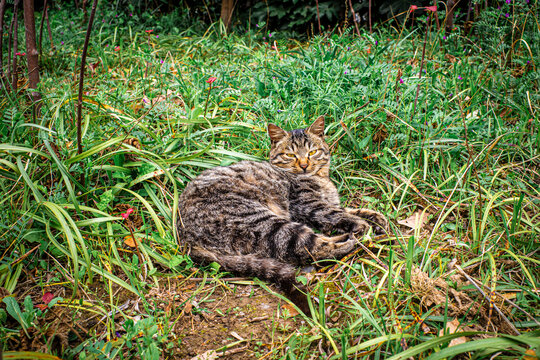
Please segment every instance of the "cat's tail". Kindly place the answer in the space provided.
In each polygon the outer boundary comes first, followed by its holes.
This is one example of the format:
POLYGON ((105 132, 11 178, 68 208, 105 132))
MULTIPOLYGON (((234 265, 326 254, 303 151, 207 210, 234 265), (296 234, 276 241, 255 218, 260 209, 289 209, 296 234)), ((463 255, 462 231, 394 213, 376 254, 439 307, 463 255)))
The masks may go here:
POLYGON ((192 246, 190 256, 197 262, 207 263, 215 262, 219 263, 224 270, 237 274, 247 276, 254 277, 271 282, 277 285, 293 303, 301 309, 304 313, 309 315, 310 312, 306 294, 306 289, 304 285, 296 281, 296 269, 291 265, 272 258, 263 258, 248 254, 242 255, 229 255, 217 254, 207 249, 197 246, 192 246))

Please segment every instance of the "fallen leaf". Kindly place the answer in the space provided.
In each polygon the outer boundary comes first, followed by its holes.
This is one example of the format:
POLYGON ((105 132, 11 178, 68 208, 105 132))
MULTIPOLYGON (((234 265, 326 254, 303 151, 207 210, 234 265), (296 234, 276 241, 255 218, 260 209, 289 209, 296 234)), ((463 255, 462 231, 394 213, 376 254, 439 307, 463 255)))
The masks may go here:
POLYGON ((428 216, 428 212, 419 211, 417 211, 414 213, 406 219, 404 220, 398 220, 398 224, 408 227, 412 229, 418 229, 422 228, 422 227, 426 221, 428 216))
POLYGON ((281 308, 287 310, 284 312, 282 312, 284 318, 291 318, 296 316, 299 315, 299 312, 292 306, 288 304, 283 304, 281 308))
POLYGON ((135 242, 132 236, 129 235, 124 238, 124 243, 128 246, 133 248, 137 247, 136 246, 135 242))
POLYGON ((42 297, 42 301, 46 304, 50 303, 50 302, 54 297, 54 295, 50 292, 45 292, 42 297))
MULTIPOLYGON (((457 332, 461 332, 464 330, 460 329, 459 330, 460 323, 456 317, 456 319, 446 323, 446 329, 442 329, 439 332, 439 336, 443 336, 445 334, 445 330, 447 334, 453 334, 457 332)), ((449 347, 458 345, 467 342, 467 338, 463 336, 461 337, 455 338, 451 340, 448 346, 449 347)))

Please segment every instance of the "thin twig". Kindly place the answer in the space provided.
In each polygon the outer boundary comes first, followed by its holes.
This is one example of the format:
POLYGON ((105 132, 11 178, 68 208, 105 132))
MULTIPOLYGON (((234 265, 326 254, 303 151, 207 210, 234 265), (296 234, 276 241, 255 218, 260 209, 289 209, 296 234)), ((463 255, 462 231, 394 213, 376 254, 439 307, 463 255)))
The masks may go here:
POLYGON ((90 36, 95 13, 97 5, 97 0, 94 0, 93 3, 90 18, 88 24, 85 40, 82 53, 81 65, 79 83, 78 99, 77 114, 77 144, 78 154, 82 153, 82 134, 81 127, 82 105, 82 97, 83 89, 84 75, 86 64, 86 58, 89 41, 90 36))
POLYGON ((521 335, 521 334, 513 324, 502 312, 497 306, 490 298, 476 283, 476 281, 464 272, 459 265, 455 265, 456 269, 476 288, 493 307, 507 324, 516 334, 517 335, 521 335))

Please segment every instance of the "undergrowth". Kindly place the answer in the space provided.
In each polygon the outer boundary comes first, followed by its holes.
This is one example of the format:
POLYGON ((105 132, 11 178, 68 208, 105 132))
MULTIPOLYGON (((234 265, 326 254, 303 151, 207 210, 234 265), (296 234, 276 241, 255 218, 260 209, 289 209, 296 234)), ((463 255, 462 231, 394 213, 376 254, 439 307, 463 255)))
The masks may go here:
MULTIPOLYGON (((74 70, 80 65, 81 29, 79 16, 55 8, 50 14, 57 49, 43 51, 40 89, 43 99, 38 117, 23 88, 17 94, 2 88, 0 135, 0 185, 3 196, 0 200, 0 288, 4 306, 0 308, 0 349, 55 354, 64 358, 96 359, 141 357, 150 359, 178 357, 182 347, 179 319, 204 313, 204 304, 216 287, 230 289, 217 266, 199 269, 178 245, 175 232, 178 193, 203 169, 247 159, 265 160, 269 147, 265 127, 271 122, 288 129, 306 126, 319 114, 327 117, 327 140, 333 150, 332 176, 346 205, 374 208, 386 214, 392 222, 390 236, 361 239, 362 246, 346 258, 323 264, 318 272, 303 276, 312 290, 314 316, 297 315, 303 324, 285 330, 265 347, 253 340, 244 351, 262 358, 449 358, 456 355, 476 353, 476 358, 532 356, 539 351, 538 247, 540 203, 539 102, 538 43, 499 45, 494 38, 485 39, 484 49, 470 43, 458 27, 448 36, 430 25, 423 65, 422 54, 426 17, 417 17, 418 27, 393 23, 356 37, 350 29, 299 42, 254 28, 242 34, 228 33, 218 23, 201 32, 176 28, 170 18, 132 21, 130 13, 99 15, 91 41, 84 90, 83 153, 77 154, 75 121, 77 86, 74 70), (155 305, 149 290, 170 288, 172 281, 180 289, 193 278, 201 279, 166 311, 155 305), (61 328, 51 324, 60 317, 70 324, 61 328), (82 328, 77 319, 94 318, 82 328), (130 298, 137 300, 137 308, 127 307, 130 298)), ((513 17, 531 39, 538 39, 536 4, 513 17)), ((239 282, 275 292, 263 284, 246 279, 239 282)), ((7 352, 5 358, 21 358, 25 353, 7 352)), ((239 342, 232 341, 220 351, 232 350, 239 342)))

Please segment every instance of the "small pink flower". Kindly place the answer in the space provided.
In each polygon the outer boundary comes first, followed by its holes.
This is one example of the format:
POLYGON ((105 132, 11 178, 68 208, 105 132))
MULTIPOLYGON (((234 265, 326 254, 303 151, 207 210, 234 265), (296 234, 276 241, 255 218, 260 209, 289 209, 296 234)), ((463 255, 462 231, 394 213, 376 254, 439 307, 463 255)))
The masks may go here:
POLYGON ((458 79, 461 80, 463 79, 460 74, 459 76, 458 74, 458 79))
POLYGON ((132 208, 128 208, 125 213, 121 213, 122 218, 125 220, 126 220, 130 217, 128 216, 135 210, 132 208))
POLYGON ((414 5, 412 5, 411 4, 410 9, 411 12, 418 9, 418 6, 414 5))
POLYGON ((129 16, 133 16, 132 12, 131 14, 130 12, 129 16))
POLYGON ((209 78, 207 78, 209 79, 205 81, 210 84, 211 84, 216 80, 218 79, 215 77, 211 77, 209 78))
POLYGON ((437 10, 437 6, 428 6, 430 7, 426 7, 425 10, 427 11, 436 12, 437 10))
POLYGON ((445 40, 448 38, 445 36, 443 36, 442 39, 445 40))
POLYGON ((146 33, 152 33, 153 31, 153 29, 149 29, 151 30, 145 30, 146 33))
POLYGON ((401 84, 405 83, 404 82, 404 81, 401 77, 399 80, 400 85, 401 84))
POLYGON ((114 49, 114 51, 118 52, 119 50, 120 52, 120 46, 116 46, 114 49))
POLYGON ((159 35, 156 35, 156 38, 159 38, 159 35))

